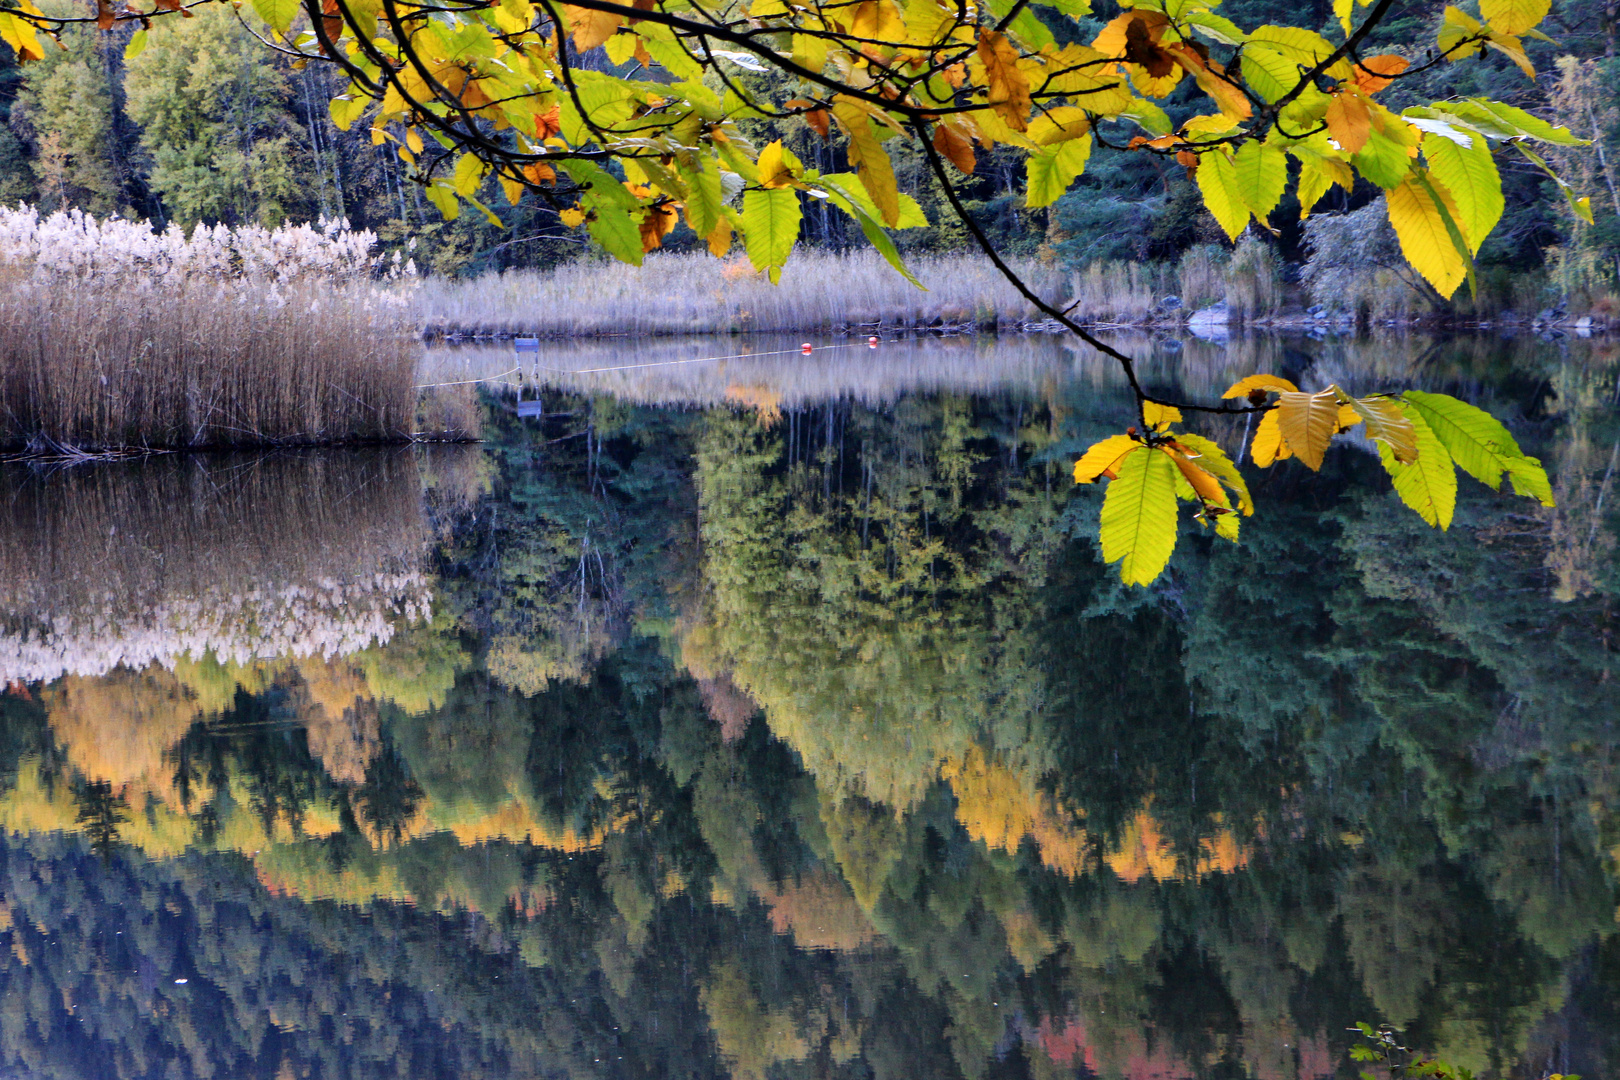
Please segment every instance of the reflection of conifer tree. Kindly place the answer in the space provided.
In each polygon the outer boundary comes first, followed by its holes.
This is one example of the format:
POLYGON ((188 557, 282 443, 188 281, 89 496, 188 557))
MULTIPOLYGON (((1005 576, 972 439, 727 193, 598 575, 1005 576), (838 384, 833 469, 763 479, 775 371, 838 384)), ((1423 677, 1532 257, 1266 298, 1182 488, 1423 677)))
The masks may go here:
POLYGON ((367 768, 365 779, 353 795, 358 815, 374 836, 398 842, 415 815, 423 795, 422 789, 410 775, 403 758, 391 743, 387 743, 367 768))
POLYGON ((112 848, 119 838, 119 826, 129 821, 127 801, 107 781, 84 781, 75 785, 73 791, 77 809, 77 822, 84 827, 90 848, 104 859, 110 858, 112 848))

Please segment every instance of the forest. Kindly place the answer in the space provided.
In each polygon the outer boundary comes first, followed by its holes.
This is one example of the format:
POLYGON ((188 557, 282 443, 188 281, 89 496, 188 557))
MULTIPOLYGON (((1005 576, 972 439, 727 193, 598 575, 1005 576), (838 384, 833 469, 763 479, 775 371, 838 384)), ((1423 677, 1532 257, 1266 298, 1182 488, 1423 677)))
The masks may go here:
MULTIPOLYGON (((343 88, 328 65, 289 61, 254 38, 266 30, 253 11, 204 5, 190 19, 158 19, 131 49, 132 22, 108 31, 72 25, 41 60, 19 67, 8 49, 0 59, 0 200, 148 219, 157 225, 276 223, 343 217, 438 275, 464 276, 515 268, 548 268, 583 255, 593 245, 542 202, 505 207, 493 172, 478 191, 485 206, 503 206, 498 224, 475 212, 446 221, 390 144, 376 144, 363 123, 339 129, 330 104, 343 88)), ((1380 192, 1363 178, 1350 190, 1334 189, 1304 223, 1294 194, 1284 194, 1272 235, 1254 228, 1236 250, 1204 205, 1189 172, 1163 156, 1101 153, 1075 185, 1049 206, 1030 206, 1021 152, 1008 144, 979 154, 962 191, 970 214, 1005 251, 1072 272, 1113 273, 1128 265, 1161 296, 1188 283, 1177 267, 1211 267, 1253 288, 1284 288, 1306 301, 1355 295, 1375 314, 1448 309, 1477 315, 1558 307, 1604 315, 1613 307, 1620 256, 1620 202, 1610 164, 1620 121, 1612 12, 1594 0, 1557 4, 1544 27, 1548 41, 1525 39, 1532 80, 1503 52, 1436 66, 1385 91, 1389 107, 1451 95, 1482 95, 1518 106, 1592 141, 1590 146, 1551 147, 1550 159, 1574 190, 1590 197, 1591 225, 1573 214, 1558 186, 1526 159, 1500 158, 1506 210, 1477 256, 1478 298, 1460 294, 1449 305, 1404 265, 1383 215, 1362 212, 1380 192)), ((964 252, 970 239, 917 150, 897 144, 893 166, 900 189, 914 195, 929 224, 896 232, 895 241, 907 255, 964 252)), ((843 139, 823 140, 805 125, 755 116, 738 122, 758 146, 777 139, 800 160, 830 175, 849 166, 843 139)), ((1276 21, 1325 29, 1335 20, 1329 2, 1285 5, 1272 0, 1232 0, 1221 11, 1242 24, 1276 21)), ((1408 4, 1372 30, 1366 49, 1400 48, 1440 22, 1443 4, 1408 4)), ((837 251, 862 243, 855 222, 804 196, 804 244, 837 251)), ((1077 20, 1035 6, 1058 43, 1091 40, 1115 13, 1106 1, 1077 20)), ((732 77, 762 99, 781 100, 780 75, 743 69, 732 77)), ((705 243, 682 222, 661 243, 672 251, 701 250, 705 243)), ((582 70, 633 71, 596 48, 575 57, 582 70)), ((1189 80, 1166 101, 1172 115, 1195 95, 1189 80)))

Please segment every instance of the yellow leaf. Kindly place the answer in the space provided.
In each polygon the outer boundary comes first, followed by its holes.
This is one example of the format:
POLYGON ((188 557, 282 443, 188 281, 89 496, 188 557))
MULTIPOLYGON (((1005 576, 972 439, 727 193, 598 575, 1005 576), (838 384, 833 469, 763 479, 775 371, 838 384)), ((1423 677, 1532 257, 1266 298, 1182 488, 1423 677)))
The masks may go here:
POLYGON ((498 179, 509 204, 515 206, 520 202, 526 187, 519 181, 515 180, 503 172, 498 175, 498 179))
POLYGON ((833 114, 848 135, 847 156, 886 224, 893 226, 899 223, 900 216, 899 194, 891 162, 873 129, 868 113, 844 94, 834 97, 833 114))
POLYGON ((723 257, 728 253, 732 240, 733 229, 730 220, 722 215, 714 229, 707 238, 707 242, 710 253, 715 257, 723 257))
POLYGON ((1038 145, 1044 146, 1078 138, 1090 132, 1090 123, 1086 110, 1073 106, 1057 106, 1047 110, 1030 122, 1026 132, 1030 140, 1038 145))
POLYGON ((1240 146, 1233 159, 1234 175, 1237 190, 1244 203, 1263 225, 1279 201, 1287 185, 1287 165, 1285 152, 1278 146, 1249 141, 1240 146))
POLYGON ((1398 463, 1407 464, 1417 460, 1419 454, 1418 433, 1408 413, 1396 399, 1384 396, 1376 396, 1365 398, 1352 398, 1349 405, 1366 424, 1366 435, 1388 448, 1398 463))
MULTIPOLYGON (((1430 192, 1443 193, 1443 186, 1431 176, 1427 188, 1416 175, 1409 175, 1398 185, 1386 192, 1386 206, 1388 218, 1399 240, 1403 256, 1443 297, 1449 298, 1467 275, 1467 262, 1454 243, 1441 214, 1441 206, 1430 192)), ((1453 205, 1448 208, 1455 222, 1459 217, 1453 205)))
POLYGON ((605 43, 615 33, 622 22, 622 15, 564 4, 563 10, 571 28, 576 47, 583 52, 605 43))
POLYGON ((1074 479, 1077 484, 1088 484, 1105 475, 1111 476, 1120 459, 1143 444, 1128 435, 1114 435, 1091 446, 1075 464, 1074 479))
POLYGON ((1550 0, 1481 0, 1480 11, 1485 20, 1493 29, 1508 35, 1522 35, 1537 26, 1550 11, 1550 0))
POLYGON ((1240 521, 1236 513, 1211 511, 1211 515, 1214 519, 1214 528, 1218 535, 1234 543, 1238 542, 1240 521))
POLYGON ((1246 397, 1253 390, 1285 392, 1297 392, 1297 386, 1288 380, 1274 375, 1260 373, 1243 378, 1235 383, 1222 395, 1223 399, 1246 397))
POLYGON ((1171 423, 1182 421, 1182 414, 1174 407, 1149 401, 1143 403, 1142 409, 1144 420, 1153 430, 1161 432, 1167 429, 1171 423))
POLYGON ((757 161, 759 172, 759 182, 762 187, 771 188, 791 186, 795 178, 784 158, 782 141, 778 140, 769 144, 760 151, 757 161))
POLYGON ((1340 403, 1338 413, 1338 427, 1341 432, 1362 423, 1362 417, 1349 403, 1340 403))
POLYGON ((1276 460, 1284 460, 1292 456, 1292 451, 1283 438, 1278 421, 1278 413, 1275 409, 1265 413, 1257 427, 1250 448, 1250 454, 1256 465, 1262 468, 1268 468, 1276 460))
POLYGON ((576 228, 585 222, 586 216, 583 210, 576 207, 571 207, 559 210, 559 216, 565 226, 572 228, 576 228))
POLYGON ((984 68, 990 106, 1001 115, 1009 126, 1021 132, 1026 130, 1032 105, 1028 80, 1023 71, 1019 68, 1017 51, 1003 34, 988 28, 981 28, 977 48, 977 55, 984 68))
POLYGON ((1338 398, 1333 389, 1312 394, 1297 392, 1285 392, 1280 395, 1276 411, 1279 431, 1293 453, 1310 469, 1319 472, 1327 448, 1338 428, 1338 398))
POLYGON ((1122 581, 1128 585, 1148 585, 1161 574, 1173 552, 1176 540, 1177 510, 1175 487, 1176 469, 1168 455, 1139 446, 1118 463, 1116 478, 1109 485, 1100 515, 1100 540, 1105 563, 1119 562, 1122 581))

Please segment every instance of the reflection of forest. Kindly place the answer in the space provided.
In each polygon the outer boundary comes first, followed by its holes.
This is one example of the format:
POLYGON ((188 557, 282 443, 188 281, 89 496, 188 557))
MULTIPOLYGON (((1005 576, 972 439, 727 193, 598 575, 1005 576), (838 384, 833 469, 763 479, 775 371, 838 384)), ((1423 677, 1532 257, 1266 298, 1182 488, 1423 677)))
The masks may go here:
POLYGON ((1474 488, 1448 534, 1427 532, 1393 502, 1370 455, 1338 450, 1322 483, 1269 475, 1242 547, 1184 542, 1164 590, 1123 593, 1084 539, 1098 495, 1063 482, 1074 450, 1127 416, 1128 401, 1084 388, 749 412, 636 410, 606 399, 552 398, 543 427, 495 426, 496 489, 440 532, 436 618, 346 656, 179 662, 21 687, 3 698, 0 907, 0 1067, 37 1075, 496 1076, 1250 1076, 1279 1080, 1335 1074, 1354 1020, 1388 1021, 1467 1066, 1504 1075, 1620 1071, 1620 937, 1614 924, 1620 833, 1611 605, 1616 594, 1613 371, 1554 359, 1533 373, 1462 362, 1444 370, 1502 411, 1546 380, 1520 430, 1557 476, 1560 510, 1544 515, 1474 488))

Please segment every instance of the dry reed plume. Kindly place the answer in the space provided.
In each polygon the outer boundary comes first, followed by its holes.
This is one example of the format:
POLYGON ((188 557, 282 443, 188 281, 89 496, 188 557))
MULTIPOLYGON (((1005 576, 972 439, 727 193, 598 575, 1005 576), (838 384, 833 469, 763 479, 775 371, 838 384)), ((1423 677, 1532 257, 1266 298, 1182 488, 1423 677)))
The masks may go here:
MULTIPOLYGON (((874 252, 833 253, 797 251, 775 287, 742 259, 718 260, 706 255, 667 254, 649 257, 641 268, 598 260, 580 260, 547 273, 520 270, 469 281, 425 280, 415 298, 422 323, 429 330, 467 335, 516 333, 552 336, 637 335, 813 330, 876 324, 898 326, 1002 323, 1044 319, 985 259, 963 255, 922 257, 909 264, 929 290, 919 290, 904 280, 874 252)), ((1062 274, 1040 264, 1026 261, 1016 267, 1038 294, 1053 296, 1061 294, 1062 274)))
POLYGON ((0 210, 0 445, 35 449, 228 446, 400 440, 416 430, 416 347, 408 335, 409 299, 403 289, 378 284, 377 276, 410 277, 411 268, 383 264, 368 254, 376 239, 338 222, 267 230, 198 227, 189 239, 174 228, 159 234, 143 223, 95 219, 76 211, 43 218, 27 207, 0 210))
POLYGON ((184 656, 240 663, 267 656, 338 656, 390 639, 397 625, 427 616, 432 582, 421 571, 421 554, 433 535, 424 507, 424 474, 433 479, 436 500, 455 507, 477 480, 477 450, 444 447, 418 450, 387 449, 252 457, 159 457, 46 472, 20 465, 0 466, 0 497, 8 507, 7 528, 0 532, 0 683, 54 679, 64 674, 100 675, 122 665, 138 670, 154 662, 168 667, 184 656))

